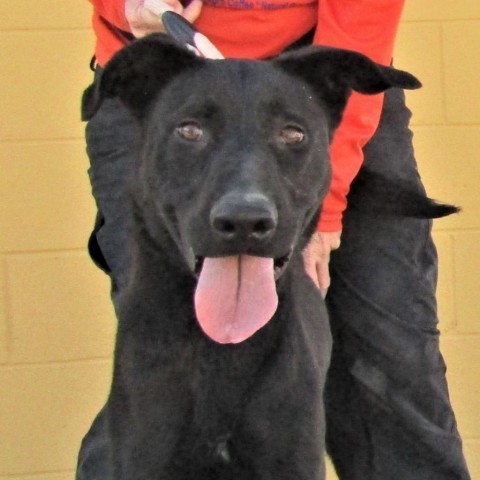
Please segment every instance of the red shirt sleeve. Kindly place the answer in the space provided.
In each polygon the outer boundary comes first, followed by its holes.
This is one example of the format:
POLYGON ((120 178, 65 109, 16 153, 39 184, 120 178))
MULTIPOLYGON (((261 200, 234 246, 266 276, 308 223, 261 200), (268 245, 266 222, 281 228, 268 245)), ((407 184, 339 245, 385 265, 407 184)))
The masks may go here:
POLYGON ((119 28, 125 31, 129 31, 129 26, 126 19, 125 14, 125 0, 88 0, 94 5, 94 13, 104 18, 110 23, 119 28))
MULTIPOLYGON (((357 51, 366 55, 374 61, 388 66, 391 62, 395 39, 404 3, 404 0, 319 0, 318 23, 314 43, 357 51)), ((362 148, 373 135, 378 125, 383 103, 383 95, 365 96, 354 92, 349 101, 341 123, 335 134, 330 152, 333 175, 331 187, 324 202, 318 230, 323 231, 340 231, 342 227, 342 215, 347 205, 346 198, 351 183, 358 172, 363 161, 362 148)))
POLYGON ((96 36, 95 56, 99 65, 104 66, 113 55, 128 43, 118 33, 112 30, 112 26, 124 31, 129 32, 130 28, 125 16, 125 0, 89 0, 93 7, 93 14, 92 23, 96 36))

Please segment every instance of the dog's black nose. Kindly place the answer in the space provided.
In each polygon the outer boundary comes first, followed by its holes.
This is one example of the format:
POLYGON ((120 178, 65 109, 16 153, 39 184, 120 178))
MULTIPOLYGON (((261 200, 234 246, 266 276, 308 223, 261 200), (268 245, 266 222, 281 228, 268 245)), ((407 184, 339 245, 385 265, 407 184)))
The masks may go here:
POLYGON ((276 228, 278 219, 278 214, 274 204, 265 196, 259 193, 231 193, 222 197, 214 206, 211 211, 210 218, 210 223, 215 233, 224 240, 233 241, 262 241, 267 239, 272 235, 276 228))

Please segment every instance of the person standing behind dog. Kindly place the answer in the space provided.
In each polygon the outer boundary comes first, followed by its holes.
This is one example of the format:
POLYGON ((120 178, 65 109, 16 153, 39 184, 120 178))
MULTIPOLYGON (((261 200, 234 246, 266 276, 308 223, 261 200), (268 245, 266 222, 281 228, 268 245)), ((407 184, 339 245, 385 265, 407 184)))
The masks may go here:
MULTIPOLYGON (((318 230, 304 253, 306 271, 326 298, 331 320, 334 348, 326 389, 327 429, 327 447, 340 478, 352 480, 470 480, 448 395, 443 359, 439 351, 435 293, 437 273, 437 258, 431 235, 431 221, 408 218, 380 218, 349 209, 347 199, 351 184, 362 165, 419 192, 424 192, 417 170, 408 126, 410 117, 402 90, 391 90, 384 95, 364 96, 353 93, 330 150, 333 175, 330 191, 323 204, 318 230)), ((395 38, 404 0, 207 0, 193 0, 185 7, 177 0, 90 0, 94 7, 93 26, 97 39, 95 52, 98 76, 111 56, 133 38, 164 30, 159 18, 165 10, 173 10, 192 22, 227 57, 262 59, 311 43, 355 50, 386 66, 391 63, 395 38)), ((122 193, 136 158, 134 121, 118 101, 109 99, 87 126, 86 136, 92 186, 98 209, 96 224, 89 245, 92 259, 111 276, 113 303, 128 279, 130 262, 125 233, 129 223, 129 215, 122 193)), ((103 412, 100 412, 82 443, 77 470, 77 480, 106 479, 104 456, 107 449, 103 412)), ((207 43, 201 53, 208 57, 209 47, 207 43)), ((358 188, 349 194, 358 195, 358 188)))

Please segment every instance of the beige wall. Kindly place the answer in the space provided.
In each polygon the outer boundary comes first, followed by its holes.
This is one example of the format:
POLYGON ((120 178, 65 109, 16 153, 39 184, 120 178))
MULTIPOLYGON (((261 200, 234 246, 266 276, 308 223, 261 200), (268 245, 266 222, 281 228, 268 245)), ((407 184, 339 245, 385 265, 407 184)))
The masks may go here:
MULTIPOLYGON (((87 160, 84 153, 83 127, 79 120, 79 95, 90 80, 88 66, 93 44, 89 26, 89 4, 84 0, 20 0, 0 2, 0 104, 2 113, 0 127, 0 357, 0 480, 72 480, 79 442, 105 398, 109 384, 114 320, 108 297, 108 282, 91 264, 84 249, 94 214, 87 175, 87 160)), ((437 222, 435 232, 441 260, 439 295, 443 350, 447 361, 452 396, 474 480, 480 476, 480 310, 475 291, 480 264, 480 197, 478 187, 480 175, 480 62, 480 2, 476 0, 409 0, 397 45, 396 65, 419 75, 426 88, 408 96, 414 113, 415 142, 421 170, 431 196, 463 205, 463 214, 437 222)))

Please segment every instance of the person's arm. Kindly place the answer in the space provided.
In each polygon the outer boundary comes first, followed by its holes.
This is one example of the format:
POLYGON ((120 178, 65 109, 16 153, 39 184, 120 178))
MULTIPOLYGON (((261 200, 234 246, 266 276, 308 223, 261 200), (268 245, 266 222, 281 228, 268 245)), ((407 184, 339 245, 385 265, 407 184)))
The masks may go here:
MULTIPOLYGON (((342 228, 342 215, 347 205, 346 199, 351 183, 357 174, 363 162, 363 147, 373 135, 378 125, 383 104, 383 95, 367 96, 353 93, 347 105, 342 121, 335 134, 330 150, 332 170, 332 184, 323 204, 318 230, 304 251, 305 269, 325 297, 330 282, 328 265, 331 251, 339 248, 342 228)), ((375 61, 387 65, 391 63, 395 38, 405 0, 319 0, 318 23, 314 40, 314 44, 348 49, 363 53, 375 61)))
POLYGON ((125 11, 125 0, 89 0, 93 5, 96 13, 103 18, 116 27, 122 30, 126 31, 130 31, 130 28, 126 18, 125 11))
MULTIPOLYGON (((404 3, 404 0, 319 0, 318 25, 313 43, 353 50, 364 54, 376 62, 386 65, 391 63, 395 39, 404 3)), ((335 134, 330 151, 333 174, 331 189, 325 200, 319 227, 320 231, 340 231, 342 227, 342 214, 346 206, 346 199, 350 184, 358 172, 363 161, 362 148, 373 135, 378 125, 383 103, 383 95, 367 96, 353 93, 349 101, 341 123, 335 134)))

